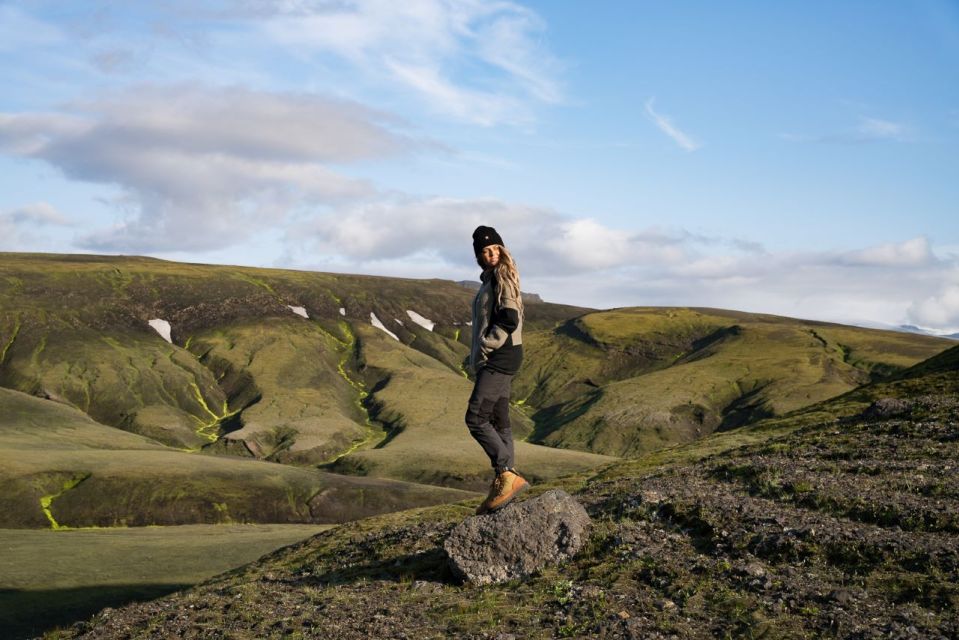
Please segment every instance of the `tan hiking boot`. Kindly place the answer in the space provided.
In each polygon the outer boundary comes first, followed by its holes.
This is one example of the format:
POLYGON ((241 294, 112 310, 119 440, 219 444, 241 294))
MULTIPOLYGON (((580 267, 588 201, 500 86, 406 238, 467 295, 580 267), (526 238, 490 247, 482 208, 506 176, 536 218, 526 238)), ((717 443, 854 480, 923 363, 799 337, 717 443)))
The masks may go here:
POLYGON ((498 492, 498 484, 497 482, 499 475, 493 477, 487 497, 477 508, 475 512, 476 515, 483 515, 489 511, 489 503, 494 499, 498 492))
POLYGON ((481 514, 495 511, 505 506, 519 493, 529 487, 529 483, 522 477, 513 471, 507 470, 497 476, 491 489, 490 494, 477 511, 477 514, 481 514))

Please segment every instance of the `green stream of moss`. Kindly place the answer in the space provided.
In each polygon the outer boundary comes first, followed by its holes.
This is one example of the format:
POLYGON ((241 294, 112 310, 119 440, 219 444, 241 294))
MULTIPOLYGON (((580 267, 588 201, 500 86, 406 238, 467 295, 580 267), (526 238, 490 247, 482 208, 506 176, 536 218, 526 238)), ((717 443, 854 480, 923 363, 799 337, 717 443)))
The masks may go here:
POLYGON ((51 510, 51 506, 53 501, 68 491, 72 489, 91 476, 91 474, 85 473, 74 477, 64 483, 61 489, 58 493, 44 496, 40 498, 41 509, 50 522, 52 530, 62 530, 70 528, 59 524, 54 517, 51 510))
POLYGON ((18 316, 11 336, 9 341, 5 344, 2 351, 0 351, 0 364, 1 366, 4 362, 8 351, 16 339, 19 333, 21 326, 20 320, 18 316))
POLYGON ((362 382, 352 379, 347 372, 345 367, 355 347, 356 339, 349 324, 344 321, 339 321, 338 325, 341 331, 348 339, 344 341, 323 330, 323 332, 338 343, 343 350, 343 355, 337 366, 338 372, 357 393, 354 403, 364 415, 364 423, 367 433, 362 439, 356 441, 346 450, 331 457, 325 464, 330 464, 351 453, 372 443, 382 434, 382 430, 375 426, 371 420, 368 408, 364 405, 364 401, 369 395, 362 382))

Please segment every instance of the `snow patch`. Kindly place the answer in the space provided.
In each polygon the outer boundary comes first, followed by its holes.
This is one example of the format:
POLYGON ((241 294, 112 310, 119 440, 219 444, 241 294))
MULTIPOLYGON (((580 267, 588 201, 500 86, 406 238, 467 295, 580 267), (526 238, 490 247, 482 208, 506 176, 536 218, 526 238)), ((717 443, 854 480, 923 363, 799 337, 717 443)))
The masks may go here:
POLYGON ((306 310, 304 307, 287 305, 290 310, 294 313, 305 318, 309 318, 306 310))
POLYGON ((406 312, 411 319, 417 324, 422 327, 430 331, 432 331, 436 323, 435 323, 415 312, 416 311, 408 310, 406 312))
POLYGON ((341 307, 339 308, 339 312, 341 316, 345 316, 346 315, 346 311, 345 308, 341 307))
POLYGON ((171 333, 171 326, 168 321, 161 319, 152 319, 148 321, 149 326, 153 328, 163 339, 172 344, 171 333))
POLYGON ((375 327, 382 330, 396 340, 399 341, 399 338, 395 334, 388 330, 373 312, 370 313, 371 320, 371 324, 375 327))
POLYGON ((403 322, 399 319, 398 318, 394 318, 394 319, 400 326, 404 326, 403 322))

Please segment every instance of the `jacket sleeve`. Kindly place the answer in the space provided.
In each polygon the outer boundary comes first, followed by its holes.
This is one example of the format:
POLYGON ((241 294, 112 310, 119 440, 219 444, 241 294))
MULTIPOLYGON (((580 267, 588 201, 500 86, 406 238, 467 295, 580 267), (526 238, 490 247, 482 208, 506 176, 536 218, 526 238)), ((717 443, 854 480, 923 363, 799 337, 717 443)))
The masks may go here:
POLYGON ((518 326, 520 321, 518 304, 515 298, 508 291, 504 291, 503 302, 502 306, 495 303, 489 327, 486 332, 481 338, 481 346, 486 354, 505 345, 509 337, 518 326))

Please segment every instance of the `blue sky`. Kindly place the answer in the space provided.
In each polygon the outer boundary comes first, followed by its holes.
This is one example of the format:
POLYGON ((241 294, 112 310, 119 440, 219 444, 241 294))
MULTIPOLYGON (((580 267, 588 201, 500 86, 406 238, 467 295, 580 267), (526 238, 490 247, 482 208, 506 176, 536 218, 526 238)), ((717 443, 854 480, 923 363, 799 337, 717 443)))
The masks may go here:
POLYGON ((555 301, 598 307, 694 304, 864 324, 915 324, 938 331, 959 331, 959 4, 942 0, 907 2, 662 2, 292 1, 124 3, 36 1, 0 2, 0 157, 0 250, 142 254, 181 260, 418 277, 476 278, 468 237, 476 224, 496 225, 519 261, 525 289, 555 301))

